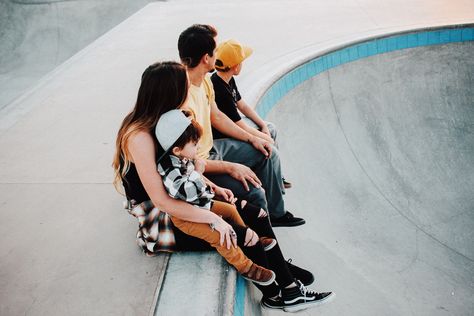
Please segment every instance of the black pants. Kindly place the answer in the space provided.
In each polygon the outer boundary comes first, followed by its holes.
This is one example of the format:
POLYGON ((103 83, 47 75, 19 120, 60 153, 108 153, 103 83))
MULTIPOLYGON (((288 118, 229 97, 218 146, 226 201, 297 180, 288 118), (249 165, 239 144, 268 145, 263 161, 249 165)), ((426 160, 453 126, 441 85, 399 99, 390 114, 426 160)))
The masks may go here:
MULTIPOLYGON (((276 275, 276 281, 278 285, 274 283, 267 286, 255 285, 259 288, 263 295, 269 297, 278 295, 281 288, 285 287, 292 283, 294 280, 289 270, 278 243, 270 251, 265 251, 260 243, 250 247, 244 246, 246 228, 230 223, 233 227, 237 235, 238 243, 245 255, 255 263, 261 266, 265 267, 274 271, 276 275)), ((242 209, 238 206, 238 210, 245 223, 261 237, 268 237, 276 239, 275 235, 271 226, 268 216, 258 218, 259 208, 249 204, 242 209)), ((177 250, 184 251, 204 251, 213 250, 213 247, 209 245, 206 241, 200 239, 186 234, 174 226, 174 231, 177 250)))
MULTIPOLYGON (((273 284, 269 286, 264 286, 256 285, 262 292, 264 296, 274 296, 278 294, 280 289, 285 287, 295 281, 288 268, 288 267, 278 243, 271 249, 265 252, 259 243, 252 247, 246 247, 242 248, 245 254, 256 263, 274 271, 276 275, 276 280, 279 286, 279 287, 273 284), (259 261, 262 254, 262 250, 266 260, 259 261)), ((268 216, 264 217, 258 217, 260 210, 259 208, 252 205, 248 205, 242 209, 238 208, 239 213, 245 223, 261 237, 268 237, 276 239, 275 235, 268 216)))

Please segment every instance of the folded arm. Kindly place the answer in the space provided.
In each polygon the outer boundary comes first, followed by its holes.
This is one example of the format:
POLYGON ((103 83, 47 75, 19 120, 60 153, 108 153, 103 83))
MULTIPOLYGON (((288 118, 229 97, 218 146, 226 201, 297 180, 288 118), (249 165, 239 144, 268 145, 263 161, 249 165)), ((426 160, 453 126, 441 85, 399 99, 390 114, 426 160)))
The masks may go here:
POLYGON ((256 111, 251 107, 241 98, 237 103, 237 107, 242 114, 243 114, 254 122, 261 129, 263 133, 270 135, 269 131, 268 133, 267 133, 268 129, 266 124, 264 120, 260 118, 260 117, 256 111))
POLYGON ((211 125, 222 133, 232 138, 246 142, 250 143, 254 147, 267 157, 271 154, 272 147, 271 143, 266 140, 262 139, 251 134, 246 131, 233 122, 229 117, 219 110, 215 102, 210 103, 211 109, 211 125))

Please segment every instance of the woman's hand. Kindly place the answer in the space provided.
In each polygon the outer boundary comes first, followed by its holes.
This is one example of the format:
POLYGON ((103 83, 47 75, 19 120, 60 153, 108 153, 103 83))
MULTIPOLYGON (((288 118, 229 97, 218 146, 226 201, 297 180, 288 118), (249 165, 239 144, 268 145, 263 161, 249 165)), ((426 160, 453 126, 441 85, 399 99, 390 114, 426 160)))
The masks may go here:
POLYGON ((233 192, 230 190, 216 185, 213 187, 212 188, 216 196, 231 204, 234 204, 237 199, 236 197, 235 199, 233 192))
POLYGON ((211 227, 216 230, 220 233, 220 243, 221 247, 224 243, 224 241, 225 241, 227 249, 230 249, 231 246, 236 247, 237 247, 237 236, 232 226, 220 217, 217 217, 216 221, 212 223, 211 222, 211 227))

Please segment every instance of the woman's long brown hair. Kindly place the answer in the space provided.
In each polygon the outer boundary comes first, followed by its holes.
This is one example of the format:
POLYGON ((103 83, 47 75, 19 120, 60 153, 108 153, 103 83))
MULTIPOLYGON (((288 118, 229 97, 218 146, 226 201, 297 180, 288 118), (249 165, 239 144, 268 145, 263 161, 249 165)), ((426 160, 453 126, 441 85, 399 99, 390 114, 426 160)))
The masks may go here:
POLYGON ((118 132, 116 143, 116 150, 112 164, 115 174, 114 181, 114 185, 117 191, 121 192, 121 184, 130 166, 130 154, 128 150, 128 142, 131 136, 141 131, 149 132, 154 137, 154 129, 161 115, 173 109, 177 109, 183 104, 186 99, 188 90, 188 83, 185 66, 175 62, 158 62, 148 67, 143 73, 135 107, 124 119, 118 132))

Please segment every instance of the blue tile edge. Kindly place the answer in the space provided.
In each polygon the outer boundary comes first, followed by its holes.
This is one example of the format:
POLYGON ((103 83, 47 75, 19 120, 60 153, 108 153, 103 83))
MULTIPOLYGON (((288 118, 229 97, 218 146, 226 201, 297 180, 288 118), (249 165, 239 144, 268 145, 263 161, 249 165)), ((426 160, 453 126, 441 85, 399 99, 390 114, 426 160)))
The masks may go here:
POLYGON ((233 315, 236 316, 244 316, 245 314, 245 305, 246 285, 246 281, 239 275, 237 275, 236 284, 236 290, 234 306, 233 315))
POLYGON ((290 71, 274 82, 257 102, 256 111, 264 119, 281 98, 283 98, 290 91, 303 82, 323 72, 340 65, 379 54, 410 48, 461 42, 474 41, 474 27, 463 27, 461 28, 452 27, 426 31, 420 31, 373 39, 354 44, 328 53, 306 62, 290 71))

